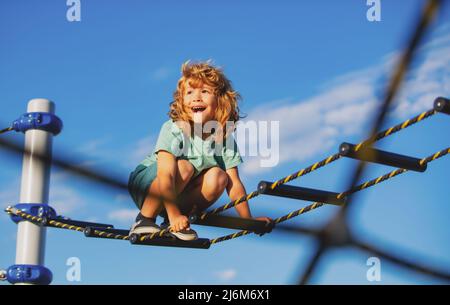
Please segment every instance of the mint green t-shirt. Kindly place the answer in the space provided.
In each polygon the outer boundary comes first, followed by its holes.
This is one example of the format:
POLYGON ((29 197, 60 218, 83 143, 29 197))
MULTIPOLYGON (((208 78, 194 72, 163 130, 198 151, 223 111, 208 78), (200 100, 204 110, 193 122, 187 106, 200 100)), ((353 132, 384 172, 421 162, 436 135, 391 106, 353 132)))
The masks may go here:
POLYGON ((204 140, 196 135, 193 137, 186 137, 181 129, 171 120, 167 120, 162 126, 154 151, 145 158, 140 164, 148 166, 157 162, 157 151, 164 150, 169 152, 179 159, 186 159, 192 164, 195 170, 194 177, 206 169, 217 166, 224 170, 237 166, 243 162, 238 150, 238 147, 232 135, 221 145, 219 146, 211 140, 204 140))

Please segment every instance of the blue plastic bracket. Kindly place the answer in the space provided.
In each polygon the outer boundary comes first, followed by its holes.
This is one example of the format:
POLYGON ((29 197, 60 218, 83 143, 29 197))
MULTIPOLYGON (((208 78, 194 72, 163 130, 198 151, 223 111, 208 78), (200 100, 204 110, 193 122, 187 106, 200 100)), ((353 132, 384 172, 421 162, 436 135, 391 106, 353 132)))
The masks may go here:
POLYGON ((15 131, 25 133, 25 131, 32 129, 37 129, 42 130, 53 133, 53 135, 59 134, 63 127, 62 121, 55 115, 51 113, 41 112, 30 112, 24 114, 13 122, 12 127, 15 131))
POLYGON ((52 279, 52 274, 50 270, 43 266, 37 265, 14 265, 9 267, 7 271, 6 278, 8 282, 12 284, 23 283, 42 285, 47 285, 51 283, 52 279))
MULTIPOLYGON (((55 210, 51 207, 46 204, 21 203, 14 206, 15 208, 24 212, 28 214, 46 219, 52 218, 56 218, 57 215, 55 210)), ((26 220, 21 217, 17 215, 11 214, 10 216, 12 220, 16 223, 26 220)))

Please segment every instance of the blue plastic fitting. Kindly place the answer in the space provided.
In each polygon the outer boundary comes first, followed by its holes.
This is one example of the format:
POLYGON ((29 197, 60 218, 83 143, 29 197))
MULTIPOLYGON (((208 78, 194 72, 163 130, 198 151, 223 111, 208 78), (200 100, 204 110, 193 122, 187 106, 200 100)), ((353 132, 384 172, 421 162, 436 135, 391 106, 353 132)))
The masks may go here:
POLYGON ((55 115, 51 113, 41 112, 30 112, 24 114, 13 122, 12 127, 15 131, 25 133, 25 131, 32 129, 37 129, 42 130, 53 133, 54 136, 60 133, 63 127, 62 121, 55 115))
POLYGON ((14 265, 8 268, 6 277, 8 282, 12 284, 23 283, 41 285, 47 285, 51 283, 52 279, 52 274, 50 270, 43 266, 37 265, 14 265))
MULTIPOLYGON (((51 207, 46 204, 21 203, 14 206, 15 208, 24 212, 31 215, 40 217, 44 219, 55 218, 56 218, 57 215, 55 210, 51 207)), ((11 214, 10 216, 12 220, 16 223, 26 220, 21 217, 20 216, 11 214)))

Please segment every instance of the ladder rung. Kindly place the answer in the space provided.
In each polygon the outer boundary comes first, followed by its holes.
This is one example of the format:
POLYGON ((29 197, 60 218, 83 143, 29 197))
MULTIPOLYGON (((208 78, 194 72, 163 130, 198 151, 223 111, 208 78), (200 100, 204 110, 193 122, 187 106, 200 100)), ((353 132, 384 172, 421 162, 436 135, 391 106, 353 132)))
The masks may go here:
POLYGON ((387 165, 399 168, 420 172, 424 172, 427 167, 427 163, 420 164, 420 159, 408 156, 397 154, 376 149, 372 148, 362 148, 355 153, 355 145, 345 142, 340 145, 339 152, 341 156, 347 157, 359 160, 381 164, 387 165))
POLYGON ((64 223, 68 225, 72 225, 81 227, 85 228, 87 227, 106 228, 114 228, 114 226, 110 224, 106 224, 89 222, 80 221, 68 219, 60 218, 49 218, 48 220, 47 218, 46 225, 49 226, 53 226, 48 223, 51 221, 55 221, 64 223))
POLYGON ((211 243, 209 239, 199 238, 195 240, 191 241, 185 241, 174 238, 166 237, 158 237, 142 241, 140 240, 140 236, 133 233, 130 237, 130 242, 135 245, 142 245, 159 246, 176 247, 191 248, 204 249, 208 249, 211 243))
POLYGON ((191 216, 190 219, 191 223, 198 225, 227 228, 231 229, 244 230, 255 232, 257 234, 267 233, 271 229, 265 221, 236 217, 217 215, 210 215, 204 219, 201 219, 195 216, 191 216))
POLYGON ((289 185, 282 184, 273 189, 269 188, 274 182, 262 181, 258 183, 258 192, 268 195, 276 196, 309 201, 325 203, 337 205, 343 205, 346 201, 346 197, 338 198, 339 193, 336 193, 320 190, 301 187, 289 185))
POLYGON ((443 97, 439 97, 435 99, 434 106, 434 110, 435 110, 442 113, 449 114, 450 116, 450 100, 443 97))
POLYGON ((88 237, 102 238, 113 239, 117 239, 113 237, 109 237, 105 235, 99 235, 95 233, 96 230, 108 233, 112 233, 116 235, 128 236, 129 234, 129 230, 119 229, 115 229, 99 227, 86 227, 84 231, 85 236, 88 237))

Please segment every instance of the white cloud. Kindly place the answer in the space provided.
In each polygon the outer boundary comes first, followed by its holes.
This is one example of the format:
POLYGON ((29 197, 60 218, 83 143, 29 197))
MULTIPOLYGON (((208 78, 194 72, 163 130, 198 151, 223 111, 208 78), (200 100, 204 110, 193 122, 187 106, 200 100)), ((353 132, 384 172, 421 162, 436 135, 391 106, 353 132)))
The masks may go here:
POLYGON ((161 81, 165 80, 170 76, 171 72, 169 68, 165 67, 160 67, 152 73, 151 78, 152 80, 157 81, 161 81))
MULTIPOLYGON (((374 91, 366 80, 358 79, 336 86, 323 93, 306 100, 301 101, 292 105, 275 108, 270 104, 267 108, 263 106, 249 113, 247 120, 260 121, 280 121, 280 133, 278 138, 270 139, 270 141, 279 141, 279 164, 291 161, 303 161, 322 151, 327 150, 335 144, 339 134, 352 134, 358 131, 365 122, 367 113, 373 109, 375 104, 374 91)), ((248 157, 243 164, 243 173, 248 174, 255 174, 270 170, 271 168, 260 167, 260 157, 248 157)), ((247 139, 250 146, 257 147, 259 142, 257 136, 253 136, 247 139)), ((238 127, 237 133, 238 143, 241 144, 240 138, 242 134, 238 127)), ((240 145, 241 152, 246 149, 240 145)), ((244 151, 245 156, 249 154, 244 151)))
POLYGON ((49 196, 49 203, 56 211, 59 215, 63 215, 69 217, 76 211, 79 212, 81 208, 85 206, 86 202, 83 198, 81 194, 76 189, 69 187, 71 186, 56 183, 51 186, 49 196))
MULTIPOLYGON (((338 137, 366 135, 362 131, 379 103, 380 89, 384 89, 386 79, 390 77, 393 69, 398 61, 400 52, 393 52, 383 57, 380 64, 344 74, 333 79, 320 87, 320 92, 314 96, 288 104, 284 103, 280 106, 279 100, 258 107, 249 112, 246 121, 280 121, 280 134, 278 139, 269 139, 279 141, 279 164, 295 161, 301 162, 319 154, 318 158, 326 157, 325 153, 331 148, 337 145, 338 137), (384 76, 382 84, 379 83, 384 76)), ((416 63, 409 72, 401 90, 397 96, 395 102, 396 106, 391 114, 395 117, 402 120, 417 114, 432 107, 433 101, 437 96, 450 96, 450 26, 441 27, 438 35, 433 38, 420 49, 422 60, 416 63)), ((243 173, 248 174, 255 174, 271 170, 260 166, 261 157, 248 157, 243 164, 243 173)), ((238 128, 236 133, 240 150, 247 156, 248 147, 243 146, 239 138, 244 136, 238 128)), ((248 145, 255 149, 259 143, 257 135, 246 139, 248 145)))
POLYGON ((86 169, 92 169, 93 166, 98 166, 103 164, 112 162, 128 170, 135 167, 140 162, 149 154, 152 152, 156 142, 156 135, 149 135, 128 146, 123 148, 123 150, 118 151, 117 148, 112 149, 107 147, 111 142, 111 136, 107 136, 89 140, 80 146, 76 151, 84 155, 84 160, 77 164, 77 166, 86 169))
POLYGON ((5 187, 5 189, 0 191, 0 200, 1 208, 5 208, 9 205, 13 205, 17 203, 18 203, 20 194, 20 186, 18 182, 5 187))
POLYGON ((124 224, 129 224, 133 223, 138 212, 139 211, 135 208, 136 209, 123 209, 115 210, 109 213, 108 215, 108 219, 112 220, 117 221, 124 224))
POLYGON ((134 167, 140 162, 149 154, 152 152, 156 144, 156 136, 154 135, 149 135, 144 138, 140 139, 131 149, 129 149, 130 153, 129 158, 125 160, 125 165, 128 167, 132 166, 133 167, 134 167))
POLYGON ((92 155, 98 155, 99 151, 102 147, 103 146, 109 142, 110 142, 111 138, 110 136, 106 136, 101 138, 89 140, 81 145, 77 150, 78 152, 87 154, 92 155))
POLYGON ((71 182, 72 178, 71 174, 65 171, 59 170, 52 170, 50 179, 49 196, 49 205, 55 209, 58 215, 61 215, 72 218, 74 213, 80 212, 86 205, 86 201, 83 193, 74 187, 71 186, 71 182))
POLYGON ((100 222, 98 221, 100 220, 96 217, 88 217, 88 218, 83 221, 89 222, 96 223, 100 222))
POLYGON ((107 147, 108 145, 112 143, 112 139, 113 139, 111 135, 107 135, 99 138, 93 139, 88 140, 80 145, 76 150, 77 153, 82 154, 83 160, 74 165, 87 169, 93 166, 99 165, 109 161, 117 161, 117 152, 107 147))
POLYGON ((446 45, 440 44, 438 48, 433 48, 427 49, 427 55, 423 62, 417 68, 412 71, 400 93, 398 99, 398 105, 395 112, 398 117, 405 118, 418 113, 429 109, 434 99, 438 96, 450 96, 450 39, 446 39, 446 45))
POLYGON ((366 115, 374 110, 376 106, 376 102, 374 99, 370 100, 370 99, 363 102, 354 104, 346 105, 332 110, 324 114, 324 121, 325 126, 335 127, 334 128, 335 133, 328 134, 328 136, 333 136, 337 135, 337 130, 341 130, 342 134, 352 134, 354 131, 354 125, 360 126, 365 123, 367 119, 366 115))
POLYGON ((236 278, 237 274, 237 271, 234 269, 228 269, 220 271, 214 273, 214 276, 220 280, 220 281, 227 282, 232 280, 236 278))
POLYGON ((8 206, 13 206, 18 203, 20 194, 20 186, 19 181, 15 181, 15 182, 8 184, 10 185, 5 185, 4 189, 0 191, 0 221, 9 221, 9 216, 4 211, 4 209, 8 206))
MULTIPOLYGON (((71 213, 78 211, 85 206, 86 202, 80 192, 74 188, 73 189, 67 181, 71 177, 68 173, 61 171, 56 171, 51 173, 49 192, 49 205, 55 209, 58 214, 66 216, 70 216, 71 213)), ((20 202, 20 185, 19 181, 15 181, 8 186, 5 190, 0 191, 0 202, 2 209, 9 205, 14 205, 20 202)))

